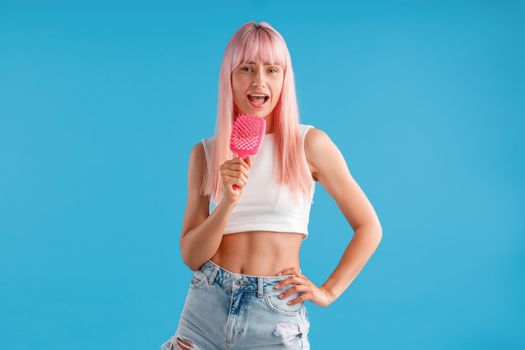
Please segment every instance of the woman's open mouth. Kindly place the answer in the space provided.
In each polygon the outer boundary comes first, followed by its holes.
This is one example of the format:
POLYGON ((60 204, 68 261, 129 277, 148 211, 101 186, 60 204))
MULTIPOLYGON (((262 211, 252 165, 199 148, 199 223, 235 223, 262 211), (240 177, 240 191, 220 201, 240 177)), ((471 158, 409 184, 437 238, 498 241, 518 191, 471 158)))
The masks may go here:
POLYGON ((256 108, 260 108, 264 106, 269 99, 269 96, 264 94, 248 94, 247 97, 251 105, 255 107, 256 108))

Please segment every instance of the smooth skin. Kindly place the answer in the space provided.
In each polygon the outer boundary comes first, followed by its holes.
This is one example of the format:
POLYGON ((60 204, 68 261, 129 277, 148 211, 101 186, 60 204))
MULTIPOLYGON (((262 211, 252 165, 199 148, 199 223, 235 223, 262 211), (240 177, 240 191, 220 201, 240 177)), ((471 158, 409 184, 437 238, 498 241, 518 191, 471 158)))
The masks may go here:
MULTIPOLYGON (((378 246, 382 237, 381 224, 371 204, 351 174, 342 154, 326 133, 317 128, 310 128, 305 137, 305 153, 313 179, 319 182, 334 200, 355 233, 334 271, 322 285, 318 286, 301 272, 299 253, 303 237, 301 233, 262 231, 240 232, 224 235, 224 230, 232 210, 236 205, 249 178, 251 159, 236 157, 223 163, 220 168, 220 174, 225 192, 223 198, 210 216, 209 209, 210 198, 199 193, 203 176, 206 169, 206 161, 202 143, 198 143, 191 149, 188 170, 188 195, 180 241, 182 257, 191 270, 198 270, 208 259, 232 272, 260 276, 293 275, 281 282, 277 289, 293 282, 293 286, 283 293, 282 298, 297 292, 301 295, 287 303, 292 304, 309 300, 322 307, 328 306, 340 296, 357 276, 378 246), (236 183, 240 188, 236 190, 231 188, 236 183)), ((264 116, 267 126, 266 133, 273 132, 273 109, 279 100, 283 78, 283 69, 278 65, 268 65, 258 61, 250 64, 241 64, 232 73, 232 84, 237 112, 264 116), (262 109, 249 104, 247 93, 262 92, 270 95, 270 100, 262 109)))

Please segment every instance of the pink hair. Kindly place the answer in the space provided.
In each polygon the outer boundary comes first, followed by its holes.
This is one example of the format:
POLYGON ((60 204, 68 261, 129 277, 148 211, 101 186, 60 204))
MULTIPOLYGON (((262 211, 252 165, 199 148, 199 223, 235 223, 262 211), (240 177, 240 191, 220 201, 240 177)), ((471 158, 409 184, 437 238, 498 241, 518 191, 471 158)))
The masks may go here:
POLYGON ((273 111, 274 153, 274 168, 277 172, 276 177, 279 184, 287 184, 297 200, 297 193, 301 193, 310 199, 312 188, 312 179, 301 143, 299 125, 299 114, 296 95, 294 75, 289 52, 283 37, 271 26, 266 22, 257 23, 252 21, 241 26, 230 40, 225 50, 220 70, 218 100, 218 110, 213 141, 213 146, 209 155, 209 171, 204 175, 202 192, 205 196, 211 194, 212 200, 217 203, 222 194, 222 184, 219 171, 221 163, 235 157, 229 147, 230 136, 235 115, 237 111, 234 105, 231 78, 232 71, 240 64, 256 60, 282 65, 284 72, 284 77, 282 90, 280 98, 273 111))

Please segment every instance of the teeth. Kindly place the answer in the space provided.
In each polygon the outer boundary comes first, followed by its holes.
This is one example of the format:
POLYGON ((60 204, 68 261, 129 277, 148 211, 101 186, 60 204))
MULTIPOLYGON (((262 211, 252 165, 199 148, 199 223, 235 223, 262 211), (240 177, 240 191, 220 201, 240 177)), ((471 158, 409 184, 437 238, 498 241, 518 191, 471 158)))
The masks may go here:
POLYGON ((263 97, 267 97, 267 95, 261 94, 250 94, 250 96, 263 97))

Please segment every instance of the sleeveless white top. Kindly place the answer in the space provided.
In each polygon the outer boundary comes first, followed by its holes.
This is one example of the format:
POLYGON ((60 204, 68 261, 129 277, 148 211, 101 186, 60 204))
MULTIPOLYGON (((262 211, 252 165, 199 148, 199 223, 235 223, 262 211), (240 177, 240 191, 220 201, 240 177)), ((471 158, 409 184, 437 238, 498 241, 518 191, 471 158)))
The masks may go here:
MULTIPOLYGON (((295 232, 303 234, 303 240, 307 238, 310 209, 314 195, 316 181, 310 176, 312 191, 311 196, 308 200, 300 193, 298 201, 294 201, 294 196, 287 185, 277 183, 273 175, 273 159, 274 155, 273 142, 274 134, 265 134, 262 144, 257 154, 251 156, 252 162, 247 182, 236 205, 232 210, 223 234, 228 234, 245 231, 253 231, 258 230, 262 231, 295 232)), ((299 124, 301 132, 301 144, 304 153, 304 141, 306 133, 312 125, 299 124)), ((208 155, 210 151, 212 137, 202 139, 207 161, 209 161, 208 155)), ((215 208, 217 204, 211 199, 210 204, 210 214, 215 208)), ((305 157, 304 166, 309 168, 305 157)))

